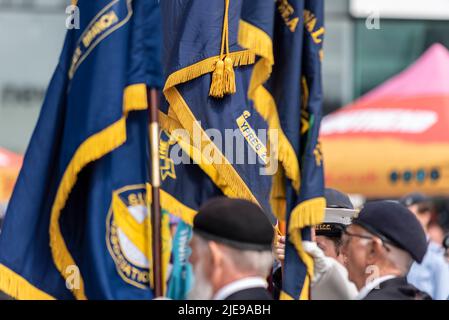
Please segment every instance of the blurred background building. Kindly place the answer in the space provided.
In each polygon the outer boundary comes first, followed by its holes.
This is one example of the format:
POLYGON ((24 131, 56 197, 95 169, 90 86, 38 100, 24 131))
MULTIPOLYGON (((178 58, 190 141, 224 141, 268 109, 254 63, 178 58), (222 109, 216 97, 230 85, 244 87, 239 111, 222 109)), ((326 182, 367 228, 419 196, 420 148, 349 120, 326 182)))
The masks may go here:
MULTIPOLYGON (((418 57, 433 43, 439 42, 449 47, 449 0, 428 0, 424 3, 418 0, 326 0, 326 32, 324 69, 325 113, 328 113, 352 101, 406 67, 418 57)), ((0 146, 20 153, 24 152, 36 121, 48 82, 57 62, 64 38, 66 16, 65 10, 70 0, 0 0, 0 146)))
MULTIPOLYGON (((433 44, 438 42, 449 48, 449 0, 326 0, 326 29, 323 72, 325 99, 324 112, 327 114, 350 103, 408 66, 433 44)), ((36 122, 50 78, 56 65, 65 34, 66 9, 71 0, 0 0, 0 146, 20 154, 24 153, 36 122)), ((447 213, 445 222, 449 227, 449 202, 442 200, 438 204, 439 210, 447 213)))
POLYGON ((408 66, 414 61, 429 47, 436 42, 442 43, 449 48, 449 1, 443 0, 432 0, 426 1, 410 0, 326 0, 326 27, 324 73, 325 105, 326 112, 332 111, 348 103, 367 92, 408 66))
POLYGON ((0 136, 0 146, 21 154, 25 151, 33 129, 35 125, 48 83, 58 60, 58 56, 62 47, 65 30, 65 10, 68 0, 0 0, 0 136))

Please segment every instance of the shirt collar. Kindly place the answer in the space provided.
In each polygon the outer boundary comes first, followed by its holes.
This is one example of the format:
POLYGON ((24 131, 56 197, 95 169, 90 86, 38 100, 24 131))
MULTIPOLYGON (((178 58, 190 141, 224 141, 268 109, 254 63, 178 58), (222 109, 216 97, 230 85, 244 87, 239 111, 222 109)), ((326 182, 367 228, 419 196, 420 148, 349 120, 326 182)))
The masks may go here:
POLYGON ((230 283, 223 287, 217 292, 213 298, 213 300, 223 300, 233 294, 240 291, 251 288, 259 288, 257 287, 267 288, 268 285, 266 280, 260 277, 248 277, 230 283))
POLYGON ((385 276, 379 277, 368 283, 360 290, 358 294, 355 298, 355 300, 361 300, 365 298, 370 292, 383 282, 398 277, 394 275, 387 275, 385 276))

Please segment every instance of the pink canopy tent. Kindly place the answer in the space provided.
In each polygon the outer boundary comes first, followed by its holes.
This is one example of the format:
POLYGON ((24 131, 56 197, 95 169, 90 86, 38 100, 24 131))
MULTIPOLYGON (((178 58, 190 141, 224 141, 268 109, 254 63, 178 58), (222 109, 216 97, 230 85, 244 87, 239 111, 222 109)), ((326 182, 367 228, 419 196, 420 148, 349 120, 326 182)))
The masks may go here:
POLYGON ((449 52, 443 45, 435 44, 426 51, 414 64, 398 75, 392 78, 351 104, 323 118, 321 133, 325 163, 326 185, 350 193, 359 193, 371 198, 398 197, 409 192, 418 190, 433 195, 449 194, 449 52))

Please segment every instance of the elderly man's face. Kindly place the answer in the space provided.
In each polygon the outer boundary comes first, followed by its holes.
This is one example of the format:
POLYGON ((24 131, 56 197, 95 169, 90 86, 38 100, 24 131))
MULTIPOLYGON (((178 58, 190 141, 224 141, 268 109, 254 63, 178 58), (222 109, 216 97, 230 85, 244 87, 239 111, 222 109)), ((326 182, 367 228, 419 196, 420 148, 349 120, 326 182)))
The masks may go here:
POLYGON ((359 290, 365 286, 367 276, 366 269, 369 264, 367 260, 369 247, 366 244, 366 240, 358 236, 370 237, 366 230, 357 225, 351 225, 346 229, 346 233, 343 235, 342 242, 342 252, 346 257, 346 266, 348 270, 349 278, 352 282, 354 282, 359 290))

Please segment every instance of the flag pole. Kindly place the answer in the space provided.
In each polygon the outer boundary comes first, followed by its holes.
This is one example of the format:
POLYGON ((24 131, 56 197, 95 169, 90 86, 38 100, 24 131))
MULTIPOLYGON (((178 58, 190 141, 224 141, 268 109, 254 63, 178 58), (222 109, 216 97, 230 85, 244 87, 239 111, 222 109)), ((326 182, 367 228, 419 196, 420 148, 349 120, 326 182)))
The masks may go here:
POLYGON ((151 171, 151 192, 152 196, 151 207, 149 208, 151 213, 152 239, 152 264, 154 291, 155 297, 163 297, 163 291, 162 258, 161 219, 160 192, 160 174, 159 151, 159 131, 158 114, 159 110, 158 93, 156 89, 148 88, 147 91, 149 124, 149 138, 150 162, 149 167, 151 171))

